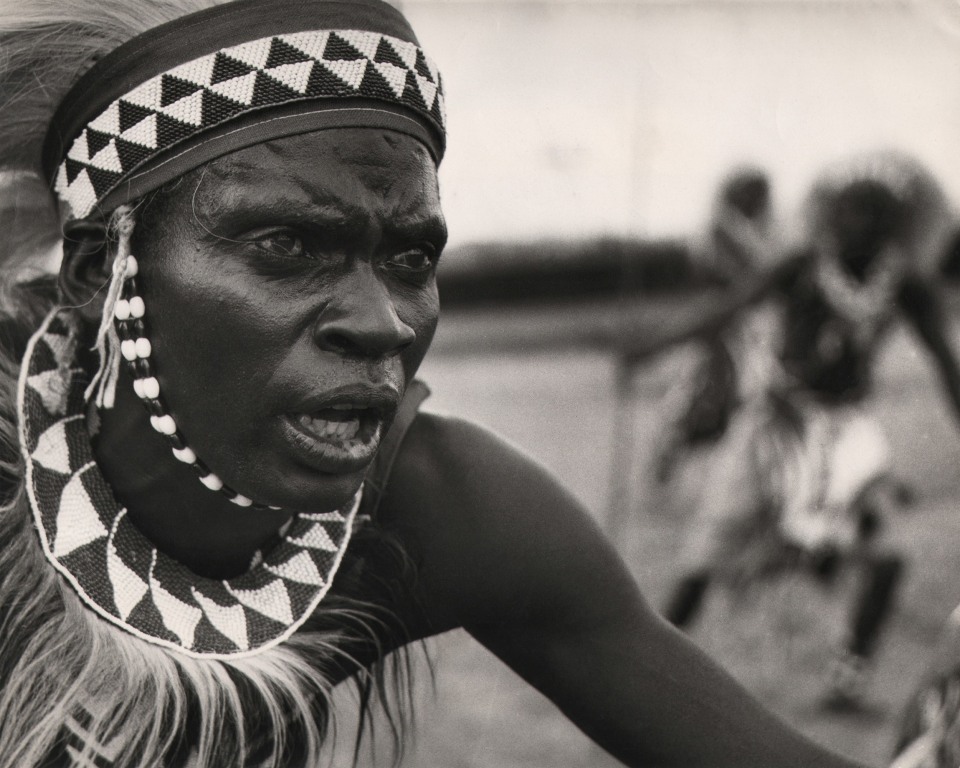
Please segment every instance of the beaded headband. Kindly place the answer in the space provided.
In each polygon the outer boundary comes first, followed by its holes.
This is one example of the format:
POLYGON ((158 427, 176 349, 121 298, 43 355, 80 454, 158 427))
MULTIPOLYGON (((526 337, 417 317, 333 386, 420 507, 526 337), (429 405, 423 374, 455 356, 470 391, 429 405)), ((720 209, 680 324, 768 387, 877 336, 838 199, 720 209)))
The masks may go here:
POLYGON ((399 11, 380 0, 237 0, 163 24, 127 42, 102 59, 70 90, 54 116, 44 144, 44 171, 71 218, 85 218, 98 209, 106 213, 217 157, 248 146, 289 135, 339 127, 374 127, 400 131, 423 141, 438 164, 445 149, 444 96, 439 72, 421 49, 415 35, 399 11))

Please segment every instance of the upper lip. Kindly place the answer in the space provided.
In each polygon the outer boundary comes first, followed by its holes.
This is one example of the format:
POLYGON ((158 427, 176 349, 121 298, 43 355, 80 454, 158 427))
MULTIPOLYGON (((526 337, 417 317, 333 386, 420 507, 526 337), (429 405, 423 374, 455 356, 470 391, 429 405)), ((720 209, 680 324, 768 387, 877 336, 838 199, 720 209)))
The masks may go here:
POLYGON ((401 393, 390 385, 374 385, 352 384, 339 387, 309 396, 300 401, 292 412, 309 414, 337 406, 352 406, 358 409, 373 409, 382 417, 392 414, 399 405, 401 393))

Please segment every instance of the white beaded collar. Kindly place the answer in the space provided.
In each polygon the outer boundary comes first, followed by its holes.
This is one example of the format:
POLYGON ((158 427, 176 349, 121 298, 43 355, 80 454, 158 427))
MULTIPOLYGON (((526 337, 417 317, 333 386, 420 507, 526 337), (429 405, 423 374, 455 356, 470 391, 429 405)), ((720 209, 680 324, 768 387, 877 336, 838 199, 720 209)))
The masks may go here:
POLYGON ((247 572, 235 578, 221 581, 200 577, 155 548, 132 523, 96 465, 86 425, 84 391, 90 376, 77 360, 79 322, 70 310, 54 310, 29 342, 18 384, 18 409, 21 449, 26 464, 27 492, 45 556, 78 593, 83 602, 102 617, 141 639, 194 657, 234 658, 262 652, 290 637, 308 619, 327 592, 345 552, 361 496, 359 492, 348 509, 320 514, 296 514, 279 542, 247 572))

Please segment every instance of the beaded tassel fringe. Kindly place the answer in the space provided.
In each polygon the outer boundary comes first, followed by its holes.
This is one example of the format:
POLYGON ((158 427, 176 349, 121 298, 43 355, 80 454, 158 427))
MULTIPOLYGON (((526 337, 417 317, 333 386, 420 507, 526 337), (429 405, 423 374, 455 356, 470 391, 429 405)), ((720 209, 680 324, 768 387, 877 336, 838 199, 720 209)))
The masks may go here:
POLYGON ((89 401, 95 390, 96 394, 95 404, 99 408, 111 409, 114 405, 121 358, 121 344, 114 321, 115 311, 127 274, 127 263, 130 256, 130 246, 134 223, 132 208, 128 206, 121 206, 115 213, 111 221, 111 229, 116 233, 118 241, 116 255, 112 268, 112 273, 96 339, 95 348, 99 357, 99 367, 84 394, 85 401, 89 401))

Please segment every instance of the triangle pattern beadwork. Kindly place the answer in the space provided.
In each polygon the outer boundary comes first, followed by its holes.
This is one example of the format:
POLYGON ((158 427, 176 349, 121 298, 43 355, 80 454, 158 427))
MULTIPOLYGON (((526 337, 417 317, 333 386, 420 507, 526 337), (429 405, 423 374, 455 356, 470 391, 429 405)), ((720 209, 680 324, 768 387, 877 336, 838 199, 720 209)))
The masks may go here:
POLYGON ((416 110, 444 129, 445 111, 441 80, 436 68, 417 46, 389 35, 359 30, 319 30, 280 35, 248 42, 197 58, 140 84, 93 119, 72 143, 58 172, 55 190, 69 205, 73 218, 85 218, 96 206, 97 201, 113 189, 121 179, 161 153, 198 134, 242 114, 295 101, 350 96, 400 104, 416 110), (418 82, 418 99, 410 99, 406 82, 418 82), (121 152, 116 140, 121 138, 125 143, 121 152))
POLYGON ((78 346, 79 322, 69 310, 54 310, 31 340, 21 371, 18 396, 22 451, 27 468, 28 496, 46 557, 94 612, 141 639, 197 657, 226 658, 249 655, 270 648, 290 636, 311 615, 325 595, 347 547, 361 496, 359 491, 348 509, 329 513, 296 515, 277 545, 257 557, 257 564, 241 576, 223 581, 202 578, 155 548, 131 522, 97 467, 83 416, 83 395, 89 375, 69 356, 78 346))

